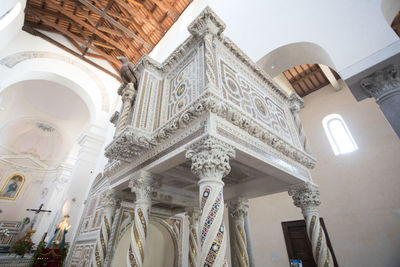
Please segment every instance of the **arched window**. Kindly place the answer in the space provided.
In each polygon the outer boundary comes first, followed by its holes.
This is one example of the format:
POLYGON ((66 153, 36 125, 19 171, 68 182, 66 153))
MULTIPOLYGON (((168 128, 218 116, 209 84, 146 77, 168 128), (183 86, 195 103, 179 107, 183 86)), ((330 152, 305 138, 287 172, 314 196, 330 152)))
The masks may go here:
POLYGON ((338 155, 347 153, 352 152, 358 149, 358 148, 354 140, 343 119, 340 115, 336 114, 331 114, 327 116, 322 120, 323 126, 331 146, 333 150, 335 155, 338 155))
POLYGON ((20 174, 14 174, 9 177, 8 177, 0 191, 0 199, 15 200, 23 185, 25 181, 25 179, 24 175, 20 174))

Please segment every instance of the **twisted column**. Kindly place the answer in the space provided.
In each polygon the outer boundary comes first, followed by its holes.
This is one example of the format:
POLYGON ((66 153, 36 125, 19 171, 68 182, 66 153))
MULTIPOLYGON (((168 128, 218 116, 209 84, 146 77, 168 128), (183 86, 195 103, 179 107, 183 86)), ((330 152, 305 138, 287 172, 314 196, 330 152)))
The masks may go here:
POLYGON ((229 210, 230 228, 230 233, 231 255, 232 265, 236 267, 250 267, 249 258, 247 248, 247 238, 245 228, 245 218, 248 214, 248 201, 242 198, 238 198, 229 202, 228 206, 229 210))
POLYGON ((142 267, 144 259, 144 251, 149 222, 149 213, 151 205, 151 195, 153 182, 153 178, 150 173, 142 171, 130 179, 129 186, 136 196, 133 225, 130 230, 130 243, 127 254, 127 266, 132 267, 142 267))
POLYGON ((122 108, 120 116, 119 115, 119 120, 118 127, 116 131, 116 135, 122 131, 126 126, 127 121, 136 95, 136 91, 133 83, 128 83, 122 90, 122 108))
POLYGON ((229 174, 231 168, 229 163, 229 159, 235 157, 235 151, 232 147, 212 137, 207 137, 192 145, 186 153, 186 157, 192 160, 191 171, 200 178, 199 185, 199 196, 201 212, 201 216, 199 226, 199 251, 197 259, 197 266, 204 266, 209 267, 214 266, 218 267, 227 265, 225 257, 227 244, 227 239, 223 222, 224 205, 223 190, 224 185, 222 178, 229 174))
POLYGON ((303 127, 298 113, 299 113, 300 109, 304 107, 304 103, 302 99, 295 93, 293 93, 289 98, 289 103, 290 101, 291 105, 290 109, 293 116, 296 129, 300 142, 304 151, 308 153, 308 154, 312 154, 311 148, 309 144, 308 140, 303 127))
POLYGON ((107 254, 107 247, 110 239, 111 233, 111 227, 113 220, 114 213, 117 203, 114 192, 113 190, 107 190, 101 198, 101 204, 103 208, 103 213, 101 219, 101 226, 98 237, 96 243, 94 254, 94 261, 92 260, 93 266, 104 266, 104 262, 107 254))
POLYGON ((292 196, 295 206, 301 208, 304 217, 306 222, 306 227, 309 238, 311 242, 312 248, 313 256, 318 267, 333 267, 334 265, 332 256, 330 251, 327 245, 326 238, 323 230, 320 224, 319 214, 317 208, 320 204, 319 195, 319 190, 317 186, 307 183, 297 185, 293 186, 289 189, 289 195, 292 196))
POLYGON ((199 218, 201 213, 199 208, 196 208, 192 207, 187 210, 187 212, 189 223, 189 266, 192 267, 196 267, 196 261, 199 249, 198 246, 199 246, 198 237, 199 222, 199 218))

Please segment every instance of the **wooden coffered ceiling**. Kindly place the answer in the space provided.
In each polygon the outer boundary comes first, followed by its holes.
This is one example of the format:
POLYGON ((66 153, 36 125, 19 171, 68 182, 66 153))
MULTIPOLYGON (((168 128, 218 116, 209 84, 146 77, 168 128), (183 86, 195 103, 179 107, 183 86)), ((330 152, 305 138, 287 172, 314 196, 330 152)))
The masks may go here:
MULTIPOLYGON (((298 95, 302 97, 315 91, 329 84, 330 83, 328 79, 318 64, 302 64, 289 69, 283 72, 286 78, 290 83, 295 90, 298 95)), ((330 69, 336 79, 339 79, 340 77, 334 70, 330 69)))
POLYGON ((110 74, 116 76, 89 59, 98 58, 108 61, 115 70, 119 71, 121 64, 117 59, 118 56, 126 56, 135 64, 143 54, 148 54, 165 34, 189 4, 191 0, 27 0, 25 15, 24 30, 37 36, 41 37, 110 74), (74 51, 52 38, 45 32, 53 32, 63 35, 79 52, 74 51))

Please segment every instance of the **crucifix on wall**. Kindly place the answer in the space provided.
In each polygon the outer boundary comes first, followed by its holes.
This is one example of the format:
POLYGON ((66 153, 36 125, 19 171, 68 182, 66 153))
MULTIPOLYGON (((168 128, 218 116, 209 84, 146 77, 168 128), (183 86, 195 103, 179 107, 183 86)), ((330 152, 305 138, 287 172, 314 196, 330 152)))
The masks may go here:
POLYGON ((51 213, 51 210, 48 210, 42 209, 44 205, 43 202, 39 207, 38 209, 26 209, 27 211, 31 211, 35 212, 35 214, 31 224, 31 229, 33 229, 34 225, 36 222, 38 214, 43 213, 41 212, 45 213, 46 212, 51 213))

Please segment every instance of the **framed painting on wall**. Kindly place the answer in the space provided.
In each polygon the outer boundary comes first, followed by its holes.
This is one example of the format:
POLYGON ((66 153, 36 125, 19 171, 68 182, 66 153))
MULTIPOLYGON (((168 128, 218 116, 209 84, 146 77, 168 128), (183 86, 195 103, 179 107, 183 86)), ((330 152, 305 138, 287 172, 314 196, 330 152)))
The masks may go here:
POLYGON ((1 189, 0 194, 0 199, 15 200, 17 197, 25 181, 25 179, 24 175, 20 174, 13 174, 7 178, 4 184, 1 189))

